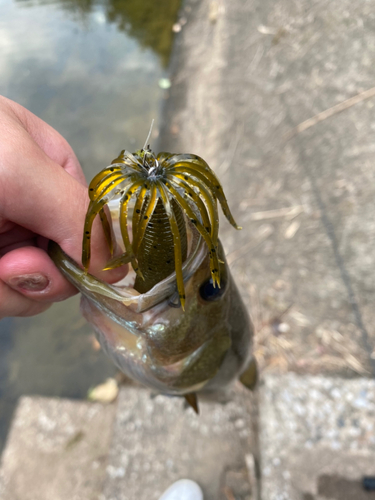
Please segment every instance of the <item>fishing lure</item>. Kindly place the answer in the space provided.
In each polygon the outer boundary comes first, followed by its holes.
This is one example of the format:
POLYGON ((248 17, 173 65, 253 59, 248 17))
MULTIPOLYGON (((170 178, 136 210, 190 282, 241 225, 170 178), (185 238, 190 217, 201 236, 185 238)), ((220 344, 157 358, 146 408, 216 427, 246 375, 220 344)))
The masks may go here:
POLYGON ((130 262, 137 276, 134 288, 142 293, 146 292, 163 279, 175 271, 180 304, 184 310, 185 296, 182 265, 187 255, 186 223, 189 221, 203 238, 208 248, 213 287, 220 287, 220 270, 218 256, 218 233, 219 223, 217 201, 218 200, 227 219, 237 229, 241 229, 236 223, 231 213, 221 185, 215 174, 203 159, 194 154, 174 154, 163 152, 155 155, 146 144, 143 148, 133 154, 125 150, 106 168, 94 177, 89 186, 90 205, 87 212, 84 230, 82 261, 84 268, 88 269, 90 261, 90 241, 92 225, 95 218, 99 213, 110 250, 114 252, 109 223, 103 208, 114 198, 119 196, 120 224, 125 253, 109 262, 106 269, 110 269, 130 262), (128 229, 128 206, 133 196, 135 200, 132 221, 132 243, 130 239, 128 229), (184 218, 182 211, 186 214, 187 221, 184 218))
POLYGON ((145 146, 133 154, 125 150, 106 168, 94 177, 89 186, 90 201, 84 225, 82 261, 84 270, 54 242, 50 242, 49 253, 60 270, 82 293, 81 308, 85 317, 93 326, 104 350, 125 374, 164 394, 184 397, 193 408, 198 411, 196 392, 203 390, 215 390, 223 388, 239 377, 246 387, 253 388, 257 378, 256 363, 251 353, 253 330, 246 308, 231 275, 218 234, 218 203, 231 224, 239 229, 231 214, 221 185, 214 173, 203 159, 196 155, 163 153, 154 155, 147 144, 147 140, 145 146), (112 257, 106 269, 129 263, 132 267, 124 281, 114 285, 108 284, 89 274, 90 254, 90 240, 93 221, 99 214, 112 257), (118 219, 124 251, 120 256, 113 256, 115 240, 105 206, 112 203, 118 204, 118 219))

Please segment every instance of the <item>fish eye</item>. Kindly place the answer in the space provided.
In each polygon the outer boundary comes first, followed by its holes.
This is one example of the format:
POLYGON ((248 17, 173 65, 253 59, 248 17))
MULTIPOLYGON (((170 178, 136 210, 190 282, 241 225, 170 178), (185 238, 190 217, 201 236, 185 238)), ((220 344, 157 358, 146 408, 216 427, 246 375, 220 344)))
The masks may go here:
POLYGON ((199 290, 200 295, 204 301, 213 301, 217 300, 224 294, 226 287, 226 281, 222 280, 220 289, 218 286, 214 287, 212 277, 202 284, 199 290))

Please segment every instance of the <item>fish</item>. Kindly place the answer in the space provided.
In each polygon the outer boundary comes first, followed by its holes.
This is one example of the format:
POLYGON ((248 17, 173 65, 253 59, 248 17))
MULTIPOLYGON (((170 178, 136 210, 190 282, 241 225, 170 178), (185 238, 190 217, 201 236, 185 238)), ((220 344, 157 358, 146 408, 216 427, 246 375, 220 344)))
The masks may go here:
POLYGON ((161 152, 156 156, 147 145, 134 153, 123 150, 111 164, 94 177, 89 186, 90 202, 84 224, 83 238, 82 267, 70 257, 54 242, 50 241, 49 254, 60 271, 82 293, 81 310, 85 318, 93 327, 104 351, 125 375, 162 394, 183 397, 198 414, 197 392, 222 390, 239 378, 249 390, 255 387, 257 380, 256 362, 252 352, 254 330, 248 312, 230 272, 223 246, 218 236, 218 202, 231 225, 240 230, 231 213, 220 182, 205 161, 197 155, 161 152), (89 273, 91 228, 93 221, 99 215, 112 257, 105 269, 109 269, 128 263, 132 265, 124 281, 110 285, 89 273), (124 250, 119 257, 112 254, 116 245, 114 225, 115 221, 124 250))

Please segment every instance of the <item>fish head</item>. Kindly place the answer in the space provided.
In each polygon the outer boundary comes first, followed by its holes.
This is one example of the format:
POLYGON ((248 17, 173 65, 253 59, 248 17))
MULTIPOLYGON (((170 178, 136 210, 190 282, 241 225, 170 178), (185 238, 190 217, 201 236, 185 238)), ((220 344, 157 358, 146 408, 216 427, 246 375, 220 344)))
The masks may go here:
POLYGON ((185 312, 179 307, 174 274, 162 281, 145 294, 140 294, 132 288, 131 275, 126 278, 127 282, 114 285, 109 285, 86 272, 55 243, 51 243, 49 253, 61 271, 82 293, 81 306, 82 313, 94 329, 101 346, 123 373, 149 387, 165 394, 182 395, 198 391, 204 388, 214 389, 232 382, 243 369, 248 359, 251 345, 252 329, 245 306, 231 276, 221 244, 218 249, 221 281, 219 287, 214 285, 211 275, 207 251, 203 241, 199 240, 183 268, 186 297, 185 312))

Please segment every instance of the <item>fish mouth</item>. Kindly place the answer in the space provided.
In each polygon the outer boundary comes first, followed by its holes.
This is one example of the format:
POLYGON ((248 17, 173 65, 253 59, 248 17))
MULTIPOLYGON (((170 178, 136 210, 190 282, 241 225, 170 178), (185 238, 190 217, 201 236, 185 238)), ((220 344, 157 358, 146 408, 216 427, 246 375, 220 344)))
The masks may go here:
POLYGON ((241 345, 247 352, 249 342, 242 340, 248 335, 249 327, 244 321, 240 331, 233 326, 234 319, 229 317, 233 310, 235 315, 245 315, 240 297, 229 278, 226 293, 232 296, 230 300, 201 305, 199 292, 201 283, 209 277, 208 256, 205 242, 200 237, 184 265, 187 297, 187 309, 184 314, 182 308, 171 307, 171 301, 176 290, 175 274, 171 275, 144 294, 139 294, 131 285, 118 284, 110 285, 87 273, 55 243, 51 242, 49 248, 50 256, 66 278, 82 292, 81 309, 84 316, 92 326, 103 349, 119 369, 128 376, 161 393, 173 395, 183 395, 209 387, 221 386, 234 378, 243 364, 246 353, 238 355, 236 345, 241 345), (221 374, 217 383, 212 386, 211 381, 217 374, 221 374), (222 320, 210 323, 218 314, 222 320))
MULTIPOLYGON (((171 323, 175 324, 184 313, 181 308, 171 307, 176 291, 175 273, 171 275, 156 285, 145 294, 140 294, 130 285, 125 285, 121 282, 110 285, 86 272, 54 242, 49 243, 49 254, 64 276, 82 293, 81 308, 82 314, 92 326, 103 349, 121 371, 130 377, 165 394, 181 395, 190 392, 192 387, 180 387, 178 382, 181 376, 198 355, 190 353, 177 362, 160 363, 153 359, 148 347, 146 336, 150 330, 147 325, 154 327, 156 320, 158 328, 168 328, 171 323)), ((187 283, 207 259, 207 252, 203 238, 199 237, 183 266, 184 278, 187 283)), ((197 390, 203 387, 207 380, 194 384, 193 390, 197 390)), ((124 281, 130 282, 128 275, 124 281)))
MULTIPOLYGON (((83 270, 78 263, 64 252, 59 245, 51 240, 49 243, 48 252, 50 256, 63 275, 69 281, 86 297, 96 303, 97 306, 110 314, 112 309, 109 304, 117 304, 115 308, 118 312, 120 304, 127 308, 138 313, 142 313, 154 307, 164 301, 168 300, 171 307, 176 306, 175 299, 177 290, 176 285, 176 273, 173 273, 157 284, 146 293, 141 294, 134 289, 131 283, 135 275, 134 271, 130 270, 125 279, 115 284, 109 284, 97 278, 91 274, 83 270)), ((207 252, 203 238, 199 234, 191 246, 191 250, 182 267, 184 282, 187 282, 194 274, 201 265, 206 257, 207 252)))

